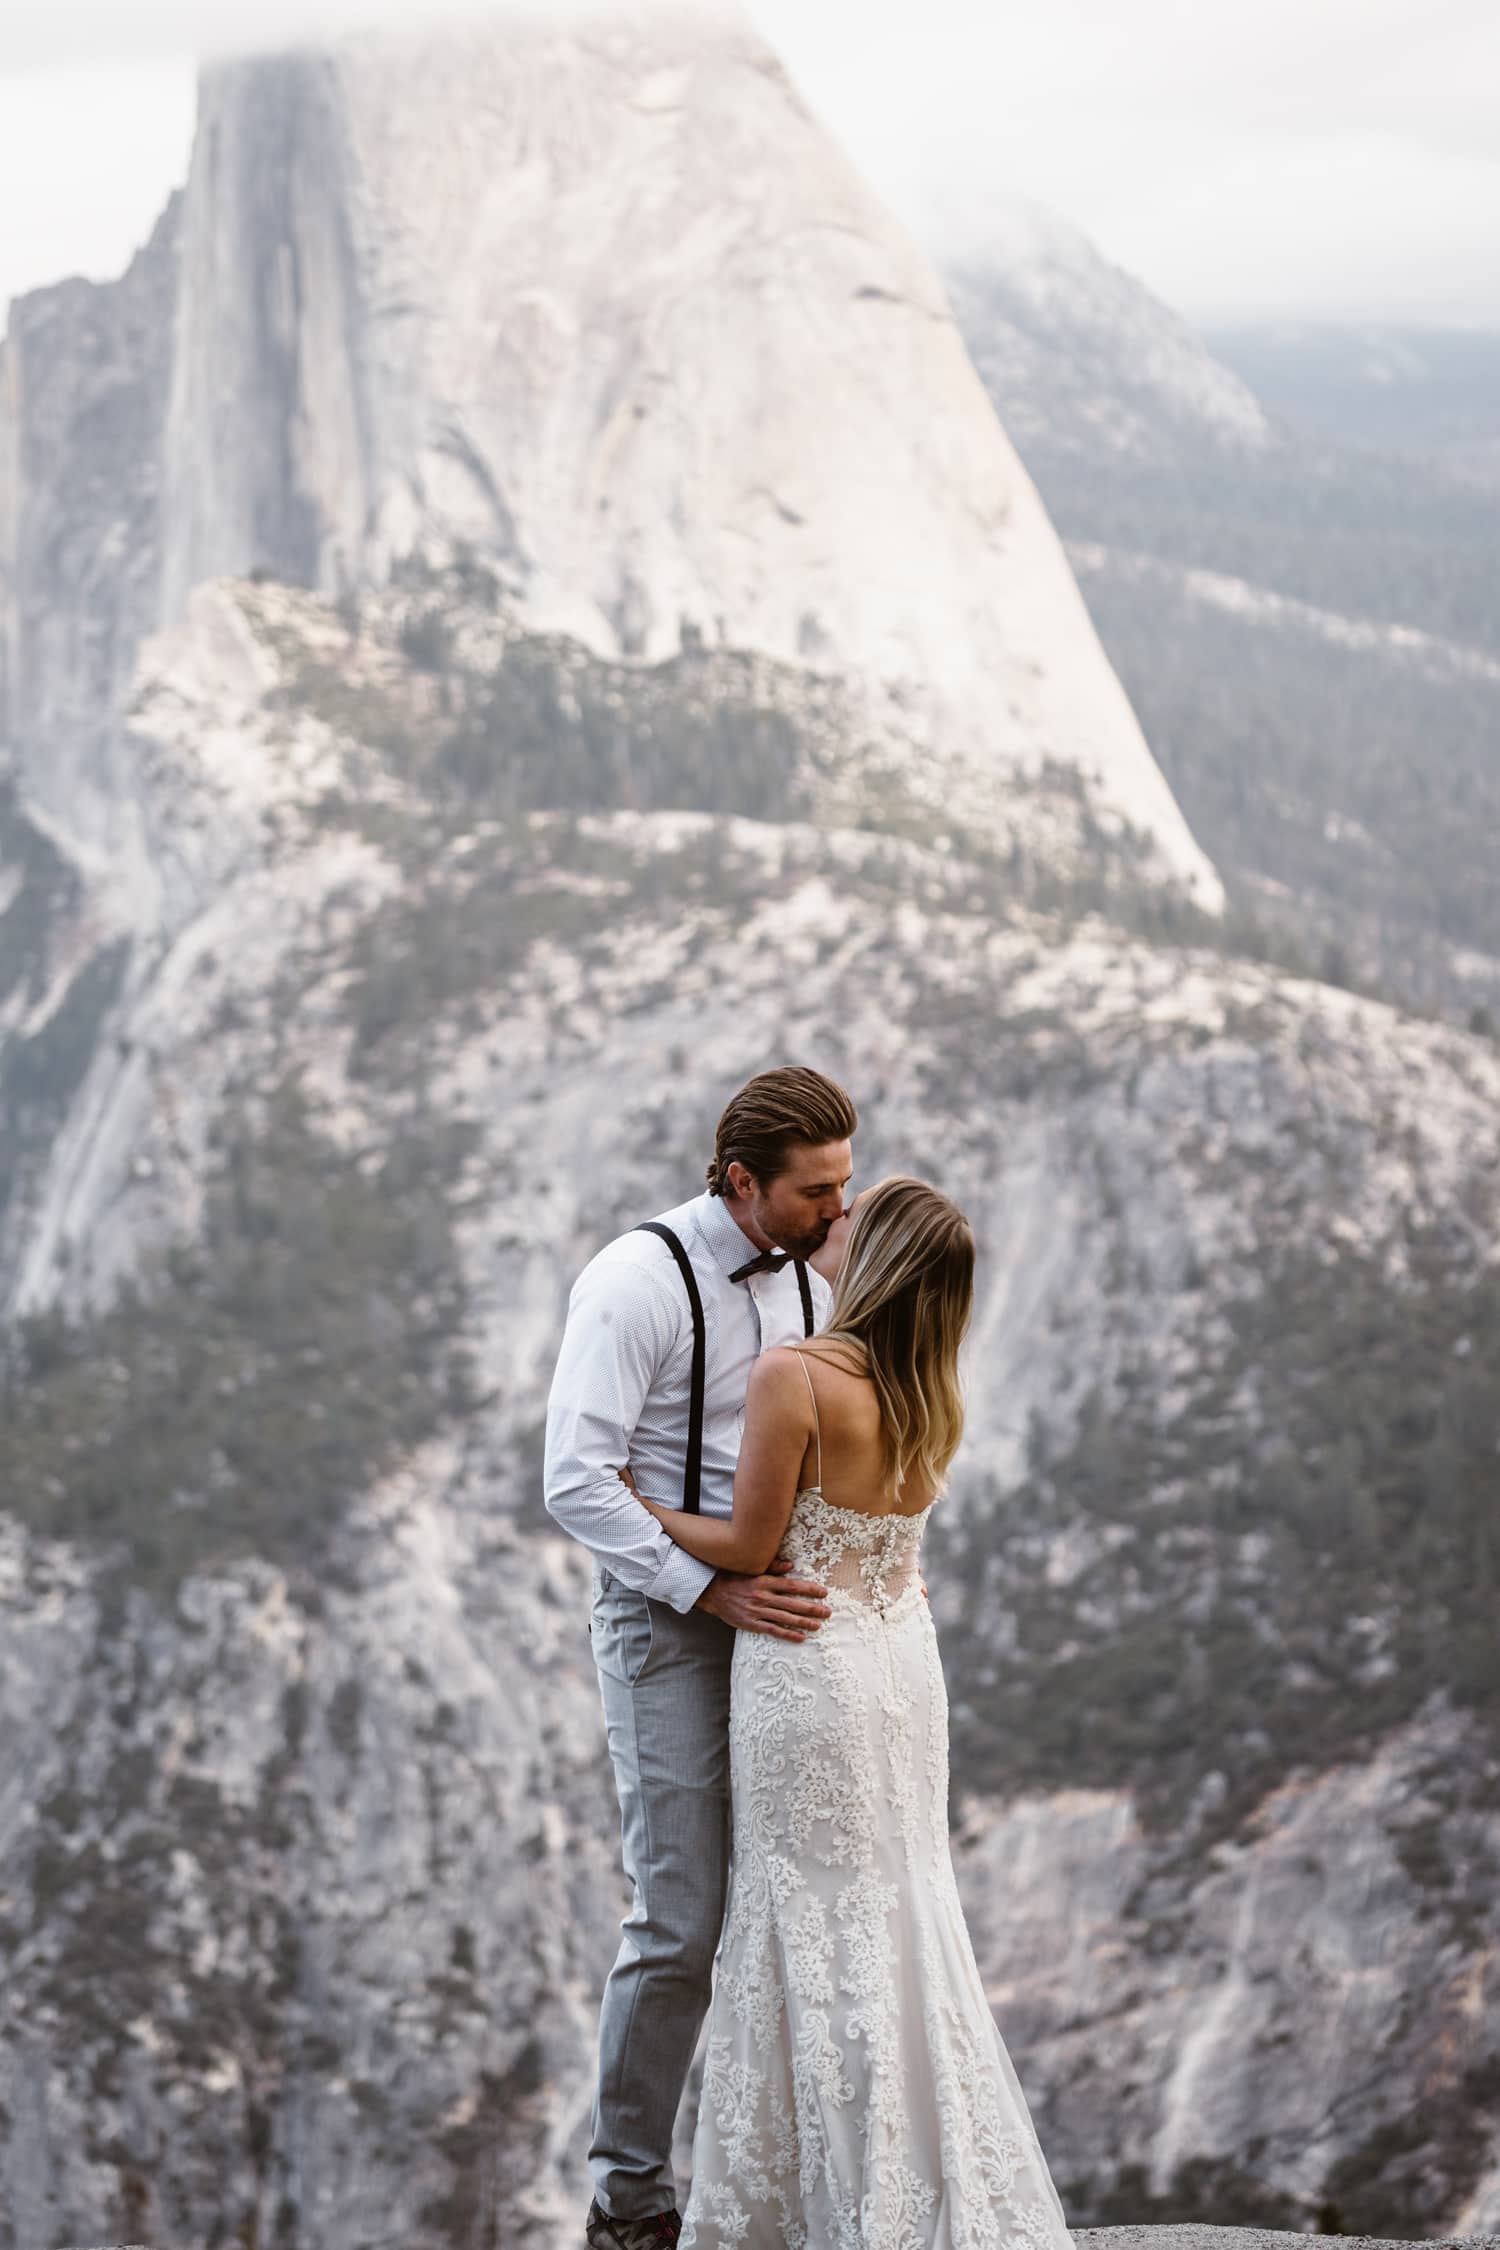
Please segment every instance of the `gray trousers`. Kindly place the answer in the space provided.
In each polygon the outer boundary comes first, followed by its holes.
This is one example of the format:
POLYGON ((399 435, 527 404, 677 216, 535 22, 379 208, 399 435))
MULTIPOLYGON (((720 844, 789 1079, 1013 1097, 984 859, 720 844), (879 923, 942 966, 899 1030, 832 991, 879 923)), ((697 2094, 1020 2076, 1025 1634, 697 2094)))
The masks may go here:
POLYGON ((671 2153, 676 2114, 711 1994, 712 1970, 723 1918, 730 1852, 729 1709, 734 1630, 700 1610, 684 1614, 624 1587, 596 1559, 590 1630, 620 1808, 624 1866, 635 1895, 602 1999, 598 2075, 589 2159, 595 2199, 610 2216, 629 2222, 671 2207, 676 2199, 671 2153))

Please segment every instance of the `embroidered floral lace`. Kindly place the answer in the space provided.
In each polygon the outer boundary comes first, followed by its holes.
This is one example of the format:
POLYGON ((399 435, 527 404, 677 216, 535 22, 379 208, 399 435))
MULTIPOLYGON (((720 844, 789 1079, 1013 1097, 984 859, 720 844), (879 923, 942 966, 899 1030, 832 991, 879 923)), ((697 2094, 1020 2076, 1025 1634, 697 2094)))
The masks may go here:
POLYGON ((802 1644, 742 1631, 734 1649, 731 1724, 734 1860, 709 2025, 706 2066, 680 2250, 1013 2250, 1069 2250, 1070 2235, 1023 2093, 990 2011, 956 1892, 948 1839, 948 1712, 935 1632, 920 1586, 918 1556, 925 1515, 873 1515, 829 1504, 815 1486, 797 1494, 782 1551, 800 1573, 827 1585, 832 1616, 802 1644))

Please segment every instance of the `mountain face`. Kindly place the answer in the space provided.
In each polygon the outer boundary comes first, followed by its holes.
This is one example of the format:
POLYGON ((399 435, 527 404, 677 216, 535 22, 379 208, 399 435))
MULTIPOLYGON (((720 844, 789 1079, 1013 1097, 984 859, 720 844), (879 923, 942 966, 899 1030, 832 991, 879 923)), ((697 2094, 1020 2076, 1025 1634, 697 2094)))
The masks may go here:
POLYGON ((96 861, 118 844, 119 810, 130 798, 130 776, 117 762, 114 720, 126 698, 140 638, 159 622, 160 480, 176 286, 178 204, 173 198, 148 244, 117 283, 101 286, 75 280, 15 300, 0 351, 0 746, 38 746, 26 768, 32 804, 64 824, 75 849, 96 861))
MULTIPOLYGON (((600 653, 658 662, 689 643, 750 651, 844 686, 871 782, 1006 848, 1019 837, 1054 853, 1081 789, 1099 822, 1139 832, 1167 880, 1213 911, 1221 895, 1098 648, 1057 540, 976 378, 933 272, 810 117, 775 61, 731 12, 671 9, 553 27, 535 20, 412 46, 377 42, 210 68, 180 226, 170 369, 142 366, 142 477, 159 479, 159 520, 139 544, 143 570, 158 557, 155 624, 176 621, 194 584, 259 569, 329 592, 385 580, 403 557, 472 550, 496 565, 538 629, 566 631, 600 653)), ((63 656, 39 625, 32 549, 13 534, 1 567, 11 585, 17 714, 40 801, 59 758, 47 720, 63 656)), ((11 511, 16 522, 50 523, 27 391, 15 412, 23 465, 11 511)), ((112 495, 92 536, 117 537, 112 495)))
POLYGON ((81 291, 23 306, 7 349, 4 521, 7 771, 0 797, 0 1832, 0 2197, 17 2239, 307 2248, 577 2239, 599 1990, 625 1900, 586 1621, 587 1561, 539 1505, 541 1413, 571 1277, 602 1239, 692 1189, 725 1095, 767 1060, 806 1057, 855 1091, 860 1177, 913 1168, 964 1202, 982 1248, 967 1442, 927 1558, 953 1708, 955 1855, 983 1969, 1074 2222, 1202 2219, 1410 2235, 1500 2228, 1494 1498, 1500 1065, 1490 1042, 1284 971, 1184 894, 1196 862, 1099 656, 1034 493, 979 398, 928 272, 816 135, 779 70, 733 21, 695 18, 249 64, 210 73, 192 181, 149 253, 113 291, 81 291))

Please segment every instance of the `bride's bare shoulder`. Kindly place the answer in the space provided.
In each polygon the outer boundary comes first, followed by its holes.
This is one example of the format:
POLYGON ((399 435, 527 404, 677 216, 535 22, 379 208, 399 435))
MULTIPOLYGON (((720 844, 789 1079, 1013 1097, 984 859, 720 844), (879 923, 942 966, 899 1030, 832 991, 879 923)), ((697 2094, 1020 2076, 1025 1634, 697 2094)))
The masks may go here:
POLYGON ((789 1438, 793 1435, 810 1437, 813 1425, 813 1405, 806 1379, 794 1350, 778 1346, 763 1351, 751 1369, 745 1398, 746 1428, 766 1433, 774 1429, 789 1438))
POLYGON ((869 1383, 868 1360, 860 1348, 842 1338, 824 1338, 815 1335, 805 1345, 787 1347, 797 1356, 860 1383, 869 1383))
POLYGON ((747 1387, 747 1396, 760 1392, 771 1398, 783 1390, 790 1396, 794 1387, 806 1398, 806 1382, 800 1365, 801 1355, 796 1347, 785 1345, 769 1346, 753 1363, 747 1387))

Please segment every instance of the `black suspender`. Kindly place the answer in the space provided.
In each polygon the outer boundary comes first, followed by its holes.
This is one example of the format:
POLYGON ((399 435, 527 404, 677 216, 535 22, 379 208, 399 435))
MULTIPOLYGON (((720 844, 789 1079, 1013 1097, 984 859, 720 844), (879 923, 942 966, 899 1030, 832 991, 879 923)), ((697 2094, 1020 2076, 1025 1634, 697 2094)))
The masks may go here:
POLYGON ((668 1246, 684 1279, 695 1331, 692 1360, 690 1416, 684 1471, 684 1512, 700 1513, 701 1470, 706 1369, 706 1329, 701 1297, 689 1257, 675 1233, 662 1222, 644 1221, 636 1231, 648 1231, 660 1237, 668 1246))
MULTIPOLYGON (((676 1234, 661 1221, 641 1222, 635 1231, 649 1231, 665 1241, 683 1277, 692 1317, 694 1336, 691 1372, 690 1416, 684 1469, 684 1511, 700 1513, 704 1407, 706 1383, 706 1327, 700 1291, 688 1254, 676 1234)), ((810 1338, 814 1331, 814 1310, 806 1263, 798 1259, 795 1264, 803 1315, 805 1337, 810 1338)))

